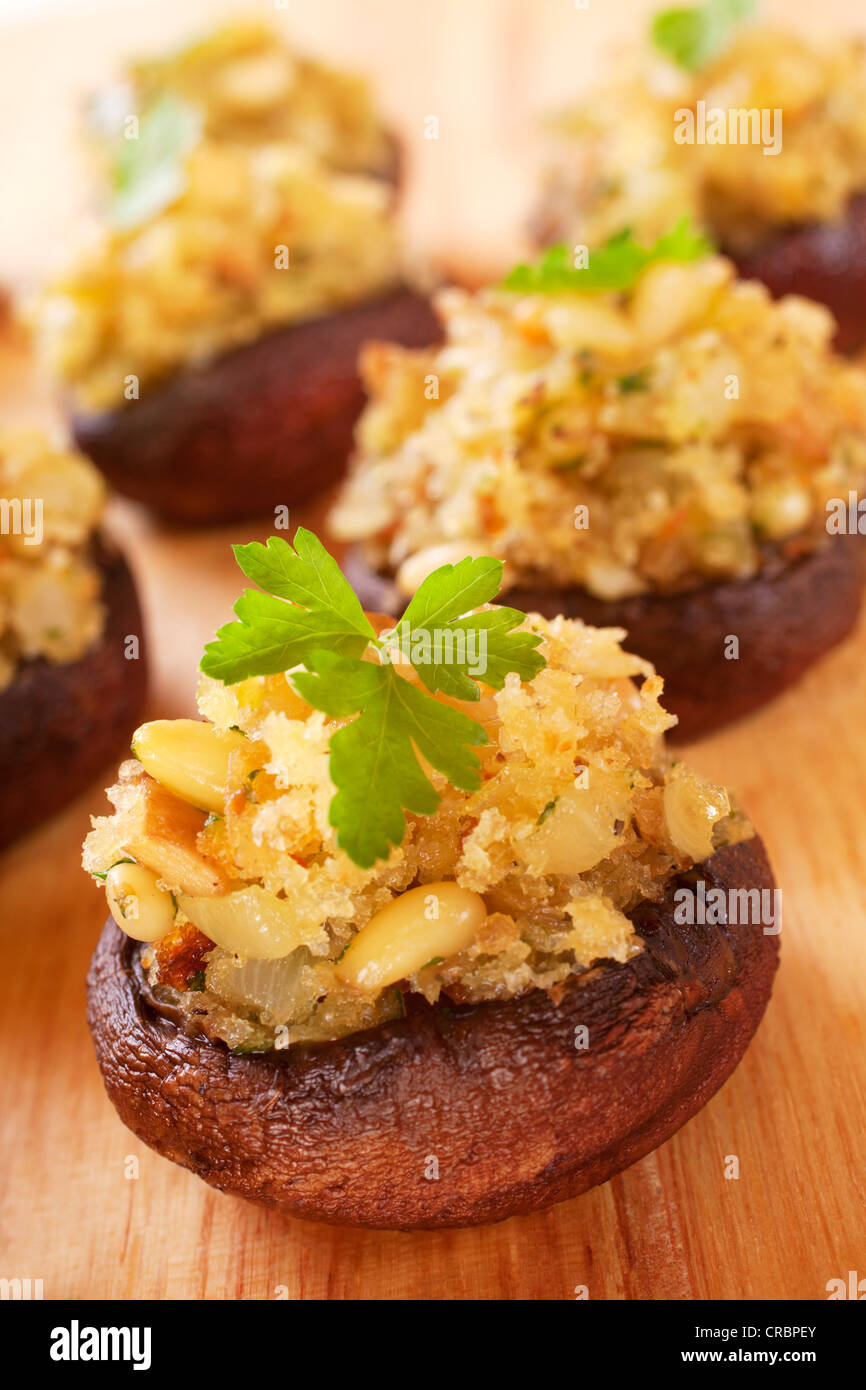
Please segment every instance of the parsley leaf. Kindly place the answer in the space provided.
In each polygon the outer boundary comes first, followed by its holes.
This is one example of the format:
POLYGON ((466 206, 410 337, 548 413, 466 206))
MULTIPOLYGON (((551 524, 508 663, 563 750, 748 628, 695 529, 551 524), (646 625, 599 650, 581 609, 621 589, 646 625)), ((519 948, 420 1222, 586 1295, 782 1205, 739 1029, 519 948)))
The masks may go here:
POLYGON ((113 193, 111 203, 112 220, 119 228, 128 228, 139 224, 165 208, 181 194, 185 185, 183 161, 198 139, 201 127, 200 118, 194 109, 174 96, 165 94, 156 99, 148 109, 141 114, 137 139, 120 139, 112 173, 113 193))
POLYGON ((311 651, 323 649, 358 657, 376 636, 354 592, 316 535, 299 527, 293 546, 281 538, 271 537, 266 546, 256 542, 233 547, 243 573, 270 591, 246 590, 233 607, 240 621, 223 626, 205 649, 201 671, 231 684, 252 675, 278 674, 304 662, 311 651))
POLYGON ((502 562, 491 557, 467 558, 453 566, 445 565, 424 580, 394 630, 394 642, 410 658, 420 680, 431 693, 442 692, 454 698, 475 701, 479 699, 478 678, 494 689, 501 689, 508 671, 516 671, 524 681, 531 679, 546 663, 535 650, 541 639, 528 631, 514 632, 524 621, 525 614, 505 606, 476 613, 469 611, 494 599, 501 588, 502 562))
POLYGON ((590 253, 587 266, 578 268, 573 267, 571 250, 563 243, 547 249, 535 265, 521 264, 514 268, 502 282, 501 288, 520 292, 549 293, 565 290, 589 291, 594 290, 624 290, 632 288, 643 271, 652 263, 668 260, 686 262, 702 258, 713 250, 712 245, 705 236, 693 230, 689 217, 682 217, 672 231, 662 236, 650 248, 640 247, 627 228, 613 236, 605 245, 590 253))
POLYGON ((360 602, 334 559, 314 534, 304 528, 299 528, 294 539, 294 547, 280 537, 271 537, 265 545, 257 542, 232 547, 243 573, 267 592, 309 608, 325 609, 339 615, 368 640, 373 630, 365 616, 360 602))
POLYGON ((330 774, 337 791, 331 803, 329 817, 337 832, 337 844, 363 869, 388 856, 391 846, 401 843, 405 832, 405 810, 430 816, 441 800, 419 764, 415 749, 456 786, 471 792, 480 786, 479 760, 469 745, 484 745, 488 739, 483 727, 459 711, 432 699, 390 667, 347 659, 322 650, 308 660, 308 672, 295 672, 292 682, 303 698, 335 719, 360 711, 357 717, 334 733, 330 740, 330 774))
POLYGON ((468 557, 454 565, 446 565, 435 571, 424 580, 404 612, 403 621, 417 628, 433 628, 453 621, 495 598, 501 586, 503 566, 501 561, 486 556, 478 558, 468 557))
POLYGON ((754 0, 707 0, 704 4, 691 8, 674 8, 662 11, 654 16, 651 27, 651 39, 656 48, 679 66, 690 72, 696 71, 727 47, 738 24, 754 15, 755 5, 754 0))
POLYGON ((545 664, 544 658, 534 650, 542 640, 530 631, 512 631, 524 622, 526 614, 514 609, 502 607, 466 616, 442 631, 439 640, 445 660, 417 663, 415 668, 420 680, 432 694, 438 691, 457 699, 477 700, 480 693, 475 682, 480 678, 489 688, 501 689, 509 672, 514 671, 524 680, 531 680, 545 664), (463 635, 463 655, 460 641, 463 635))
POLYGON ((396 627, 378 636, 333 558, 314 534, 299 528, 292 545, 279 538, 234 547, 241 570, 263 587, 245 591, 234 606, 238 621, 225 625, 205 650, 200 669, 229 685, 250 676, 287 672, 301 697, 333 719, 349 721, 329 736, 330 776, 336 790, 328 813, 339 845, 359 867, 369 868, 404 839, 407 813, 432 815, 441 800, 421 761, 440 771, 456 787, 471 792, 480 786, 480 761, 472 749, 488 742, 483 725, 433 695, 439 692, 456 699, 478 701, 480 681, 499 690, 511 670, 528 681, 544 666, 537 633, 521 630, 525 615, 511 608, 484 606, 497 596, 503 564, 492 557, 470 558, 437 570, 424 581, 396 627), (401 676, 391 660, 395 645, 415 671, 418 681, 401 676))

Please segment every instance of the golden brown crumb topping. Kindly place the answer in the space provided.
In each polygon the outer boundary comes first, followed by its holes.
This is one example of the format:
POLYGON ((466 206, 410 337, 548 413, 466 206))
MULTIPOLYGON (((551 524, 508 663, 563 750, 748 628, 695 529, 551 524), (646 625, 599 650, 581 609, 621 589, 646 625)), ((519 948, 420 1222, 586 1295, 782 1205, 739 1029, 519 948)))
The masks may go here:
POLYGON ((553 988, 602 957, 624 962, 640 948, 627 913, 643 900, 660 898, 671 874, 752 832, 724 790, 665 757, 660 735, 674 722, 658 702, 663 684, 648 664, 620 649, 621 632, 531 617, 548 663, 529 683, 511 674, 499 693, 486 688, 472 709, 491 739, 481 751, 483 782, 477 792, 461 792, 430 770, 442 803, 432 816, 409 816, 408 834, 385 862, 361 869, 338 849, 330 820, 329 738, 336 724, 304 703, 284 676, 253 677, 228 687, 204 678, 198 696, 203 725, 188 720, 151 727, 136 745, 143 761, 125 763, 110 796, 116 812, 95 822, 84 849, 84 867, 107 880, 109 903, 125 930, 142 940, 153 990, 186 1011, 191 1025, 242 1049, 337 1037, 399 1015, 407 991, 464 1002, 512 997, 533 988, 553 988), (204 961, 193 928, 215 945, 204 961))

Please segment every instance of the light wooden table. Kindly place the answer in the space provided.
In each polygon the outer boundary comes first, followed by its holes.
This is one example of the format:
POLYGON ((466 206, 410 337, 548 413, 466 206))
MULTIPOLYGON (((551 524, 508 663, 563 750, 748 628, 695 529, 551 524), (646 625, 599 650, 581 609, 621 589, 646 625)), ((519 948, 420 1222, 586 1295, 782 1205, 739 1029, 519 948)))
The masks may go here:
MULTIPOLYGON (((863 1151, 866 1132, 866 842, 865 629, 797 687, 757 716, 689 751, 699 768, 736 786, 768 844, 784 894, 783 965, 765 1021, 741 1067, 714 1100, 664 1147, 600 1189, 548 1212, 485 1229, 437 1234, 364 1233, 281 1219, 219 1194, 142 1146, 121 1126, 103 1093, 84 1019, 84 972, 104 914, 103 899, 77 867, 88 815, 103 804, 99 787, 0 859, 0 1145, 0 1277, 42 1278, 46 1298, 569 1298, 584 1284, 592 1299, 825 1298, 827 1280, 866 1269, 863 1151), (739 1157, 739 1179, 723 1176, 728 1154, 739 1157)), ((531 175, 529 116, 585 77, 608 38, 626 32, 637 7, 620 2, 577 13, 568 0, 519 4, 506 0, 377 0, 365 5, 295 5, 296 30, 321 50, 360 61, 382 75, 389 104, 409 132, 416 181, 406 224, 426 248, 496 265, 513 252, 531 175), (434 150, 418 136, 420 117, 439 112, 444 134, 434 150)), ((126 46, 159 43, 216 6, 191 0, 185 8, 160 4, 90 21, 53 20, 0 39, 0 187, 3 199, 1 279, 26 283, 55 256, 80 192, 67 117, 71 100, 126 46)), ((193 536, 161 533, 131 506, 115 503, 112 516, 141 580, 154 660, 152 715, 187 712, 201 646, 227 614, 238 587, 228 542, 265 534, 255 527, 193 536)), ((51 417, 51 400, 16 352, 0 352, 2 415, 51 417)), ((821 23, 851 7, 823 5, 821 23)), ((319 525, 322 506, 295 519, 319 525)))

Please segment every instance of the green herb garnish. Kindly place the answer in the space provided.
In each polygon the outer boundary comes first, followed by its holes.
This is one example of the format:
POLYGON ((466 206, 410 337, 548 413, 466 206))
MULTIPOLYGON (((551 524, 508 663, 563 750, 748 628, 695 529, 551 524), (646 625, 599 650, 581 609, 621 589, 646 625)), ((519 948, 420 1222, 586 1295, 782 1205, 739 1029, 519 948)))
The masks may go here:
POLYGON ((536 823, 537 826, 541 826, 551 814, 555 808, 559 798, 555 798, 546 804, 542 811, 537 818, 536 823))
POLYGON ((650 31, 653 44, 663 54, 685 70, 694 72, 727 47, 738 24, 753 16, 755 9, 754 0, 705 0, 704 4, 691 8, 671 8, 654 15, 650 31))
POLYGON ((187 981, 187 990, 190 992, 203 992, 205 988, 205 971, 199 970, 189 977, 187 981))
POLYGON ((246 589, 233 608, 240 621, 221 628, 215 640, 206 646, 201 670, 229 685, 254 675, 276 674, 306 663, 309 656, 319 651, 348 658, 359 658, 376 636, 355 594, 342 575, 337 564, 311 532, 299 528, 293 546, 274 536, 264 545, 257 542, 232 547, 242 572, 267 592, 246 589))
POLYGON ((540 636, 518 629, 525 617, 517 610, 499 607, 473 612, 496 597, 501 583, 502 563, 490 557, 471 558, 438 569, 422 583, 401 620, 390 631, 377 635, 338 566, 315 535, 301 527, 292 545, 280 538, 233 547, 241 570, 266 591, 246 590, 233 608, 239 620, 224 626, 206 648, 200 669, 229 685, 251 676, 287 672, 301 697, 333 719, 350 719, 330 737, 330 775, 336 789, 329 811, 339 845, 357 865, 368 869, 404 839, 405 813, 434 814, 440 799, 418 760, 419 754, 458 788, 472 792, 480 786, 480 762, 473 749, 489 742, 482 726, 461 711, 431 697, 438 692, 469 703, 480 699, 479 679, 500 690, 509 671, 529 681, 546 663, 536 650, 540 636), (421 686, 399 674, 393 659, 396 647, 418 676, 421 686))
POLYGON ((648 386, 650 373, 647 367, 631 374, 625 375, 617 380, 617 386, 621 394, 629 394, 645 390, 648 386))
POLYGON ((120 138, 112 171, 111 217, 115 225, 122 229, 138 225, 167 206, 179 196, 185 186, 184 159, 199 138, 200 120, 195 110, 174 96, 165 93, 141 114, 137 138, 120 138))
POLYGON ((693 229, 689 218, 685 216, 677 222, 672 231, 662 236, 650 247, 643 247, 636 242, 628 229, 619 232, 602 247, 590 253, 587 266, 573 267, 571 249, 563 243, 549 248, 534 265, 522 264, 514 268, 500 286, 507 290, 537 293, 553 293, 559 291, 626 290, 633 287, 641 273, 653 263, 667 260, 683 262, 693 261, 711 253, 713 246, 707 238, 693 229))

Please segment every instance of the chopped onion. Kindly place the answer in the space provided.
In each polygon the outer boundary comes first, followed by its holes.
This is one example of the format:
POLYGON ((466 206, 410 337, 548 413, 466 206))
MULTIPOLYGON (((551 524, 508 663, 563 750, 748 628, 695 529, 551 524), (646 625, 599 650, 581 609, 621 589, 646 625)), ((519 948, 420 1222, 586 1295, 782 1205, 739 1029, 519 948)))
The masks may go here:
POLYGON ((273 960, 249 960, 240 964, 228 956, 219 957, 208 967, 207 985, 232 1007, 254 1010, 265 1024, 272 1026, 307 1018, 317 1002, 319 991, 316 987, 316 978, 311 968, 313 958, 307 948, 300 947, 287 956, 273 960))
POLYGON ((684 764, 677 764, 670 772, 663 796, 664 811, 669 835, 677 851, 699 864, 713 853, 713 830, 716 823, 730 813, 730 801, 725 791, 708 783, 684 764))
POLYGON ((533 861, 544 873, 576 875, 591 869, 620 845, 623 826, 631 820, 628 793, 623 785, 592 769, 587 787, 573 788, 558 798, 552 811, 532 837, 531 842, 533 861))

